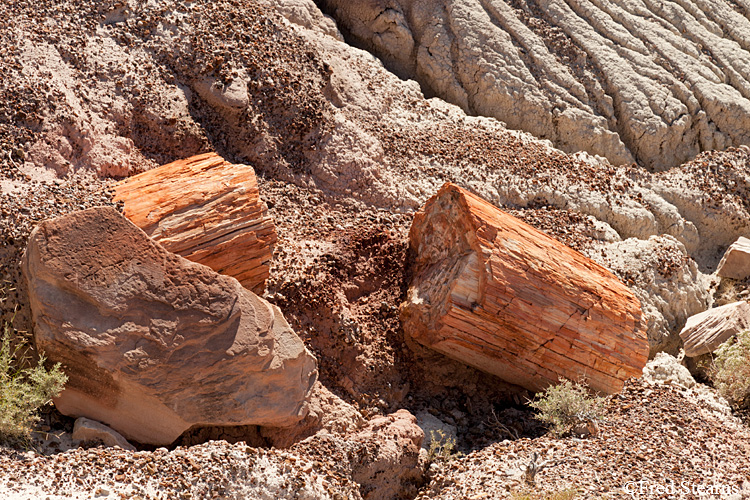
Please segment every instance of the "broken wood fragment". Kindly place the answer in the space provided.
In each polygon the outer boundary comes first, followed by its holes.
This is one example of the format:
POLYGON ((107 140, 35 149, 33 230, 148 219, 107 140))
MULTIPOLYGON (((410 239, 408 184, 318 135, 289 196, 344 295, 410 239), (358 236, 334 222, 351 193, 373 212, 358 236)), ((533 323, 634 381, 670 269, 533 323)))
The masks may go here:
POLYGON ((159 167, 121 181, 115 188, 115 200, 124 203, 124 215, 166 249, 188 259, 205 265, 220 273, 234 277, 245 287, 257 293, 262 293, 268 277, 273 248, 277 238, 273 219, 268 215, 266 204, 261 200, 254 170, 249 165, 231 164, 215 153, 206 153, 159 167))

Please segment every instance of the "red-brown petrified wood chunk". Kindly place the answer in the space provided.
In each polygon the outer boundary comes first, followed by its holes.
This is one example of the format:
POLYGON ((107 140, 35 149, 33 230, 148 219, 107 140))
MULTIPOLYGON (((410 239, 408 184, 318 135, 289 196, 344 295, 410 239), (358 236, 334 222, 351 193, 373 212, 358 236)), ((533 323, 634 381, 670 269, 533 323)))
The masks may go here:
POLYGON ((576 380, 584 378, 593 389, 607 393, 619 392, 627 378, 640 376, 649 354, 639 299, 609 271, 581 254, 453 184, 448 183, 416 214, 410 233, 410 244, 416 259, 406 302, 401 306, 405 333, 417 342, 518 385, 537 391, 557 382, 560 377, 576 380))
POLYGON ((166 249, 188 259, 208 266, 217 272, 234 277, 245 287, 261 294, 268 276, 273 247, 277 239, 274 222, 267 212, 267 207, 260 197, 256 176, 252 167, 241 164, 231 164, 215 153, 207 153, 161 166, 124 180, 117 184, 115 200, 124 202, 124 215, 166 249))

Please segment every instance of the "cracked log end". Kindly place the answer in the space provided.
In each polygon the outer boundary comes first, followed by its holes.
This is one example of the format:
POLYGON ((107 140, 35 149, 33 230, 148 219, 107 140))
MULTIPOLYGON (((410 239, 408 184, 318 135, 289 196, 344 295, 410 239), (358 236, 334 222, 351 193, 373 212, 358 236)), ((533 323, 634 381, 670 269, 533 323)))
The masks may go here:
POLYGON ((648 344, 639 301, 631 291, 606 269, 568 247, 453 184, 447 182, 415 216, 410 233, 410 246, 415 255, 412 279, 401 313, 405 333, 414 340, 441 353, 533 391, 538 391, 558 382, 560 376, 576 381, 584 378, 592 389, 607 393, 619 392, 627 378, 640 376, 648 355, 648 344))
POLYGON ((116 187, 114 200, 124 202, 124 215, 156 241, 169 251, 211 268, 216 272, 234 277, 245 287, 260 295, 263 291, 268 277, 272 253, 277 237, 273 220, 267 213, 267 206, 260 198, 255 172, 250 166, 230 163, 215 153, 207 153, 161 166, 119 182, 116 187))

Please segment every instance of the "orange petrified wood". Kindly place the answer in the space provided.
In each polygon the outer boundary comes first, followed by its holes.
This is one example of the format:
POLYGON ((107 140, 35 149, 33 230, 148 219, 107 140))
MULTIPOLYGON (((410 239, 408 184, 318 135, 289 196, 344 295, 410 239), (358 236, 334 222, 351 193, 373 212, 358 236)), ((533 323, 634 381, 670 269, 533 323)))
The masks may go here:
POLYGON ((401 315, 406 334, 421 344, 535 392, 557 382, 560 377, 576 380, 584 378, 593 389, 607 393, 619 392, 627 378, 639 376, 648 356, 648 346, 639 299, 610 272, 586 257, 455 185, 447 183, 415 216, 410 233, 410 246, 415 255, 413 275, 401 315))
POLYGON ((260 198, 255 172, 252 167, 240 164, 231 164, 215 153, 207 153, 161 166, 121 181, 116 187, 115 201, 124 202, 124 215, 165 248, 171 252, 207 266, 220 273, 234 277, 247 288, 261 294, 268 276, 273 247, 277 239, 274 222, 267 212, 267 206, 260 198))

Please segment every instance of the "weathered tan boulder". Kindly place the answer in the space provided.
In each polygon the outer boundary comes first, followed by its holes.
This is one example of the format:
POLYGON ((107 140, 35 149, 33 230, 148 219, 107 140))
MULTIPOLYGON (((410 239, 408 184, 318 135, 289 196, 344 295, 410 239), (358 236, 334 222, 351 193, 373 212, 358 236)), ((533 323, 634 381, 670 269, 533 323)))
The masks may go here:
POLYGON ((215 153, 207 153, 158 167, 119 182, 115 189, 115 200, 124 203, 124 215, 169 251, 207 266, 220 273, 234 277, 245 287, 259 294, 264 289, 277 236, 272 218, 268 215, 266 204, 261 200, 254 170, 249 165, 231 164, 215 153))
POLYGON ((750 276, 750 239, 743 237, 739 237, 726 251, 717 269, 717 274, 722 277, 740 280, 742 280, 750 276))
POLYGON ((750 303, 743 301, 739 301, 705 311, 690 317, 679 335, 684 342, 685 356, 693 357, 712 352, 723 343, 738 333, 750 329, 750 303))
POLYGON ((416 214, 410 233, 410 245, 416 259, 406 301, 402 306, 402 317, 405 333, 413 339, 444 354, 531 390, 540 390, 564 377, 576 380, 584 377, 593 389, 609 393, 619 391, 627 378, 639 376, 647 360, 648 345, 641 319, 640 305, 636 296, 605 268, 457 186, 448 183, 416 214))
POLYGON ((268 445, 278 448, 287 448, 300 441, 316 434, 321 431, 336 434, 351 434, 363 426, 365 420, 356 408, 333 393, 321 383, 317 381, 309 399, 309 412, 300 422, 291 427, 278 428, 270 427, 264 427, 260 429, 260 433, 268 445))
POLYGON ((70 380, 55 404, 64 415, 87 417, 105 423, 128 438, 142 443, 169 444, 192 425, 290 425, 305 417, 308 397, 317 376, 316 360, 286 322, 278 309, 241 286, 237 280, 168 252, 113 208, 94 208, 43 222, 31 234, 23 265, 29 291, 36 345, 53 361, 61 361, 70 380))

